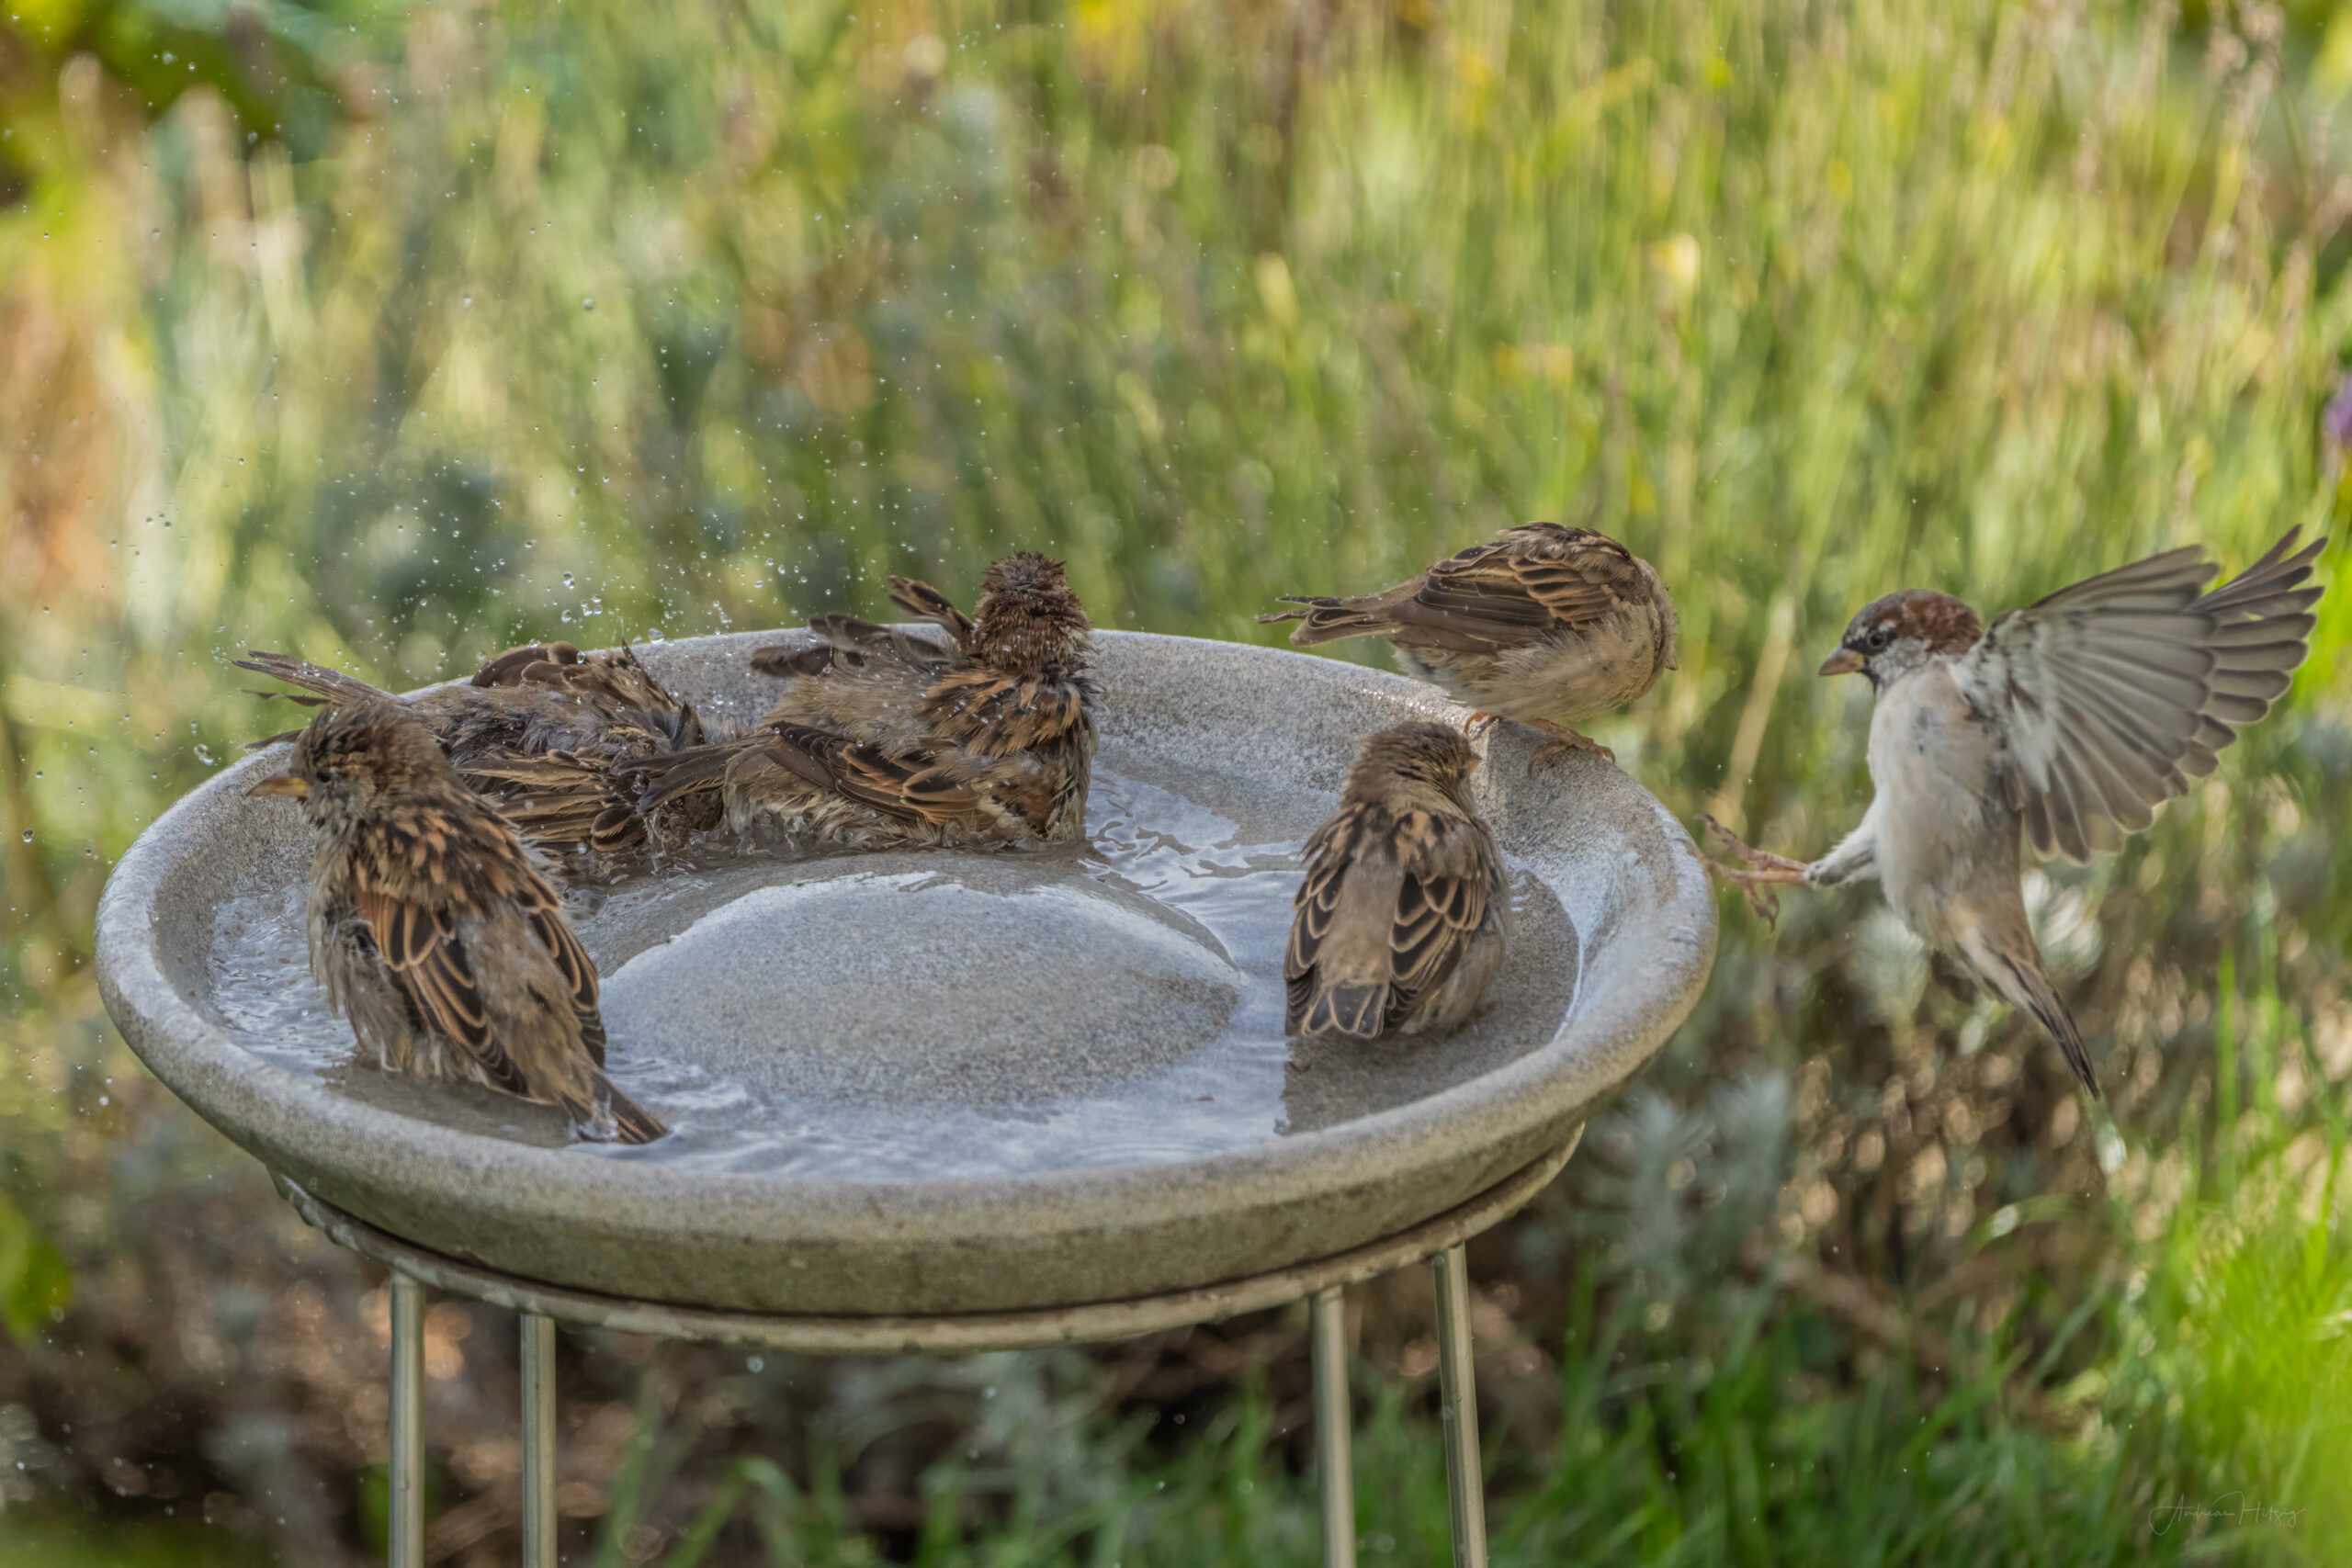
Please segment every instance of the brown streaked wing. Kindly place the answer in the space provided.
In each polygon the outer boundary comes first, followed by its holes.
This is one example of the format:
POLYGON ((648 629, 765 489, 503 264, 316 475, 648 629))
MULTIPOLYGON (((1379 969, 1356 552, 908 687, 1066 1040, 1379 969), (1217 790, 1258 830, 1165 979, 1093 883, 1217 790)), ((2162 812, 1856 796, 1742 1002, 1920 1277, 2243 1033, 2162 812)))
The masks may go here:
POLYGON ((1460 960, 1466 941, 1487 919, 1494 869, 1490 841, 1469 822, 1444 818, 1418 809, 1401 818, 1393 829, 1395 854, 1405 870, 1391 936, 1393 985, 1392 1022, 1402 1018, 1418 998, 1442 985, 1460 960))
POLYGON ((518 1094, 526 1092, 522 1075, 490 1030, 487 1006, 452 926, 437 912, 396 896, 380 884, 367 880, 355 888, 357 911, 370 928, 379 954, 395 980, 430 1025, 471 1055, 492 1081, 518 1094))
POLYGON ((1607 536, 1585 531, 1514 530, 1497 543, 1433 566, 1414 598, 1389 612, 1397 622, 1495 647, 1521 646, 1549 637, 1555 626, 1586 628, 1645 592, 1638 565, 1629 552, 1607 536))

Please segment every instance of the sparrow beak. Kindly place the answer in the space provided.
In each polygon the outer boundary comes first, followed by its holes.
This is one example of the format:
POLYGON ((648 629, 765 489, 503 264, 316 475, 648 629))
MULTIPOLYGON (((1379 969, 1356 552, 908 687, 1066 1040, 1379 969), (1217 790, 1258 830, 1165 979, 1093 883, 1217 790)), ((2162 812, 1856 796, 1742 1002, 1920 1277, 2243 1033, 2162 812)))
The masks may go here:
POLYGON ((1861 671, 1864 667, 1864 660, 1849 649, 1840 648, 1821 665, 1817 673, 1825 677, 1861 671))
POLYGON ((307 782, 288 773, 282 772, 264 778, 246 792, 249 797, 277 795, 300 798, 310 793, 307 782))

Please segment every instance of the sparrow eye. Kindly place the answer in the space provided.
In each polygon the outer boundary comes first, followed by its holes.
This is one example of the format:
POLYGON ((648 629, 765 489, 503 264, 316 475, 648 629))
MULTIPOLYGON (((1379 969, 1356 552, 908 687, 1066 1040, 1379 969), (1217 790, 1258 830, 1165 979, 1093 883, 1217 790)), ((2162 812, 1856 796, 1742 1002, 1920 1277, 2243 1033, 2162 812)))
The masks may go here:
POLYGON ((1865 645, 1872 651, 1883 650, 1894 640, 1891 627, 1882 625, 1870 631, 1865 639, 1865 645))

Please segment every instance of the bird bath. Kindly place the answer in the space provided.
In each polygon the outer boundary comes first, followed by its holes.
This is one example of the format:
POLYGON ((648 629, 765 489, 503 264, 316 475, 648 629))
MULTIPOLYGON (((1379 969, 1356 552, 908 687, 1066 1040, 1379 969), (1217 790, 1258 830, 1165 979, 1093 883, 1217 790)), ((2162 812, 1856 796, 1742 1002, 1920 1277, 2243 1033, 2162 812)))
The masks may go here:
MULTIPOLYGON (((1686 835, 1659 804, 1618 769, 1583 754, 1529 775, 1530 736, 1502 725, 1473 786, 1514 878, 1510 956, 1483 1013, 1456 1035, 1345 1045, 1283 1040, 1281 955, 1302 840, 1329 813, 1356 741, 1403 718, 1466 716, 1431 687, 1334 661, 1233 644, 1100 633, 1101 741, 1084 845, 1028 854, 747 855, 718 835, 678 864, 575 893, 574 923, 602 973, 614 1078, 673 1130, 637 1150, 571 1142, 555 1112, 464 1087, 413 1084, 350 1065, 350 1035, 307 977, 300 915, 311 843, 297 812, 243 793, 275 761, 250 759, 191 793, 137 840, 108 884, 97 919, 98 974, 109 1013, 153 1073, 264 1164, 309 1221, 394 1268, 395 1305, 415 1314, 419 1280, 526 1311, 526 1440, 551 1400, 548 1318, 818 1350, 951 1349, 1114 1337, 1313 1295, 1324 1422, 1344 1417, 1345 1382, 1333 1381, 1339 1286, 1432 1255, 1458 1354, 1446 1357, 1448 1411, 1468 1398, 1460 1241, 1519 1206, 1556 1171, 1594 1106, 1646 1062, 1692 1006, 1713 960, 1715 897, 1686 835)), ((707 713, 755 719, 776 688, 747 659, 778 634, 741 634, 640 649, 657 675, 707 713)), ((1475 1468, 1475 1427, 1452 1422, 1450 1456, 1475 1468)), ((395 1427, 413 1405, 395 1332, 395 1427)), ((394 1437, 395 1472, 418 1440, 413 1420, 394 1437)))

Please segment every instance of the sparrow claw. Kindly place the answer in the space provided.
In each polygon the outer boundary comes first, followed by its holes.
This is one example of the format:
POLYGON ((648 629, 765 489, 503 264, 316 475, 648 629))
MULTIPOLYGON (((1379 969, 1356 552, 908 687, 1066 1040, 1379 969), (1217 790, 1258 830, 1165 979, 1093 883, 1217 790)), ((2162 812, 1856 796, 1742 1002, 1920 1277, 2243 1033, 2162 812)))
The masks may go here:
POLYGON ((1578 751, 1590 752, 1613 764, 1614 755, 1612 749, 1574 729, 1546 721, 1534 721, 1528 726, 1554 738, 1531 755, 1527 771, 1531 777, 1543 766, 1563 756, 1578 751))

